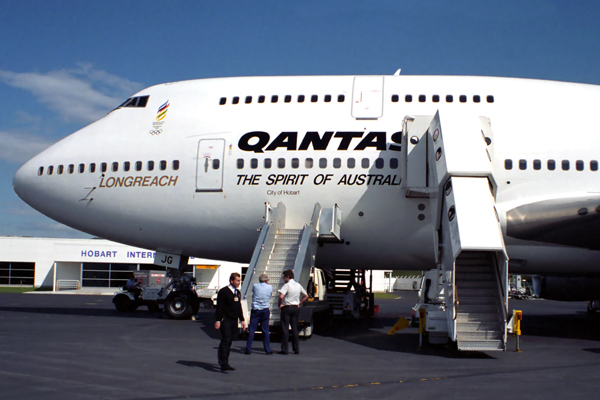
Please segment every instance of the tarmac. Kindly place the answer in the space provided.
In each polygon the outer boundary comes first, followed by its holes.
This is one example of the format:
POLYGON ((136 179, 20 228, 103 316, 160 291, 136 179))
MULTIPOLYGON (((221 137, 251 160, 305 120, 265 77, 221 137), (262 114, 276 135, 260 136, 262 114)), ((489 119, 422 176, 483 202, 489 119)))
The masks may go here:
MULTIPOLYGON (((300 342, 300 355, 264 355, 259 336, 254 343, 252 355, 242 354, 243 341, 234 342, 230 362, 238 370, 224 373, 217 368, 216 357, 220 336, 214 329, 214 309, 201 308, 196 321, 179 321, 164 319, 161 314, 150 314, 144 306, 133 313, 122 314, 115 310, 110 297, 97 294, 74 296, 62 294, 0 294, 0 399, 153 399, 158 400, 243 398, 278 399, 322 399, 339 398, 362 399, 506 399, 520 397, 531 399, 596 398, 600 389, 597 373, 600 363, 600 314, 587 314, 584 302, 570 302, 511 300, 509 308, 523 310, 521 353, 515 352, 515 338, 510 335, 506 352, 458 352, 446 346, 429 346, 419 351, 417 328, 407 328, 392 335, 387 334, 399 317, 410 316, 411 308, 416 302, 416 292, 398 292, 399 299, 376 300, 381 312, 373 319, 338 319, 329 331, 300 342)), ((273 342, 272 348, 279 351, 279 343, 273 342)))

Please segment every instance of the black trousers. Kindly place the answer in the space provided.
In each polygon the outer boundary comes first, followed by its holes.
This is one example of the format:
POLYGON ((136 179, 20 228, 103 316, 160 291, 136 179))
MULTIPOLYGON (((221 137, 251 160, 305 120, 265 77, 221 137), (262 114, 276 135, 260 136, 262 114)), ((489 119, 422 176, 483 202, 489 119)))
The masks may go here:
POLYGON ((220 366, 225 366, 229 364, 228 360, 229 358, 231 346, 232 342, 237 335, 238 331, 238 320, 234 319, 224 318, 221 323, 220 330, 222 338, 218 350, 218 361, 220 366))
POLYGON ((292 334, 292 348, 294 352, 299 352, 299 333, 298 329, 299 321, 299 307, 295 305, 286 306, 281 308, 281 320, 282 334, 281 351, 288 354, 289 328, 287 327, 291 326, 292 334))

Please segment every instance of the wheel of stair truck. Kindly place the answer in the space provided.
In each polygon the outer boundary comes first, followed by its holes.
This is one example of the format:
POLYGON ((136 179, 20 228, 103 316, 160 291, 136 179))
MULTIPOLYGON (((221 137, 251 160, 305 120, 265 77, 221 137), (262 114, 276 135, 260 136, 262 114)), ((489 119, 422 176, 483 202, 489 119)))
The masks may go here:
POLYGON ((137 307, 134 302, 127 294, 123 293, 119 293, 113 298, 113 302, 117 311, 120 312, 131 312, 136 311, 137 307))
POLYGON ((191 292, 187 291, 178 291, 170 293, 165 302, 165 311, 168 318, 177 319, 188 319, 194 315, 194 300, 191 292))

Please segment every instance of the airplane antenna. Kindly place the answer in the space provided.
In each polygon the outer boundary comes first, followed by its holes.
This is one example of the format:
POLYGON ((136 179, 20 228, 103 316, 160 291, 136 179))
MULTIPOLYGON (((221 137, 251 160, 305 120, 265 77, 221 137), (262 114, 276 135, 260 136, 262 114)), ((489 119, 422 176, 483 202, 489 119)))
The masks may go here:
POLYGON ((397 69, 397 70, 394 74, 394 76, 399 76, 401 72, 401 69, 397 69))

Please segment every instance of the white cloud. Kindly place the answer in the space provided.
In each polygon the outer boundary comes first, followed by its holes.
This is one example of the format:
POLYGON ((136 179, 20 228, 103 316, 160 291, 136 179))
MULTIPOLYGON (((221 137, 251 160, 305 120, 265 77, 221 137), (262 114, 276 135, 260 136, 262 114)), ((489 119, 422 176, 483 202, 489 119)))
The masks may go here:
POLYGON ((38 101, 50 109, 57 112, 67 121, 75 121, 92 122, 102 117, 113 108, 117 106, 126 98, 143 87, 140 84, 108 73, 101 70, 96 70, 89 64, 79 64, 77 69, 53 71, 45 73, 34 72, 30 73, 22 73, 0 70, 0 81, 10 86, 26 90, 32 93, 38 101))
POLYGON ((0 131, 0 160, 21 164, 25 162, 51 145, 53 142, 43 138, 31 134, 0 131))

